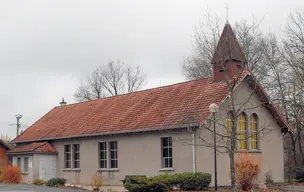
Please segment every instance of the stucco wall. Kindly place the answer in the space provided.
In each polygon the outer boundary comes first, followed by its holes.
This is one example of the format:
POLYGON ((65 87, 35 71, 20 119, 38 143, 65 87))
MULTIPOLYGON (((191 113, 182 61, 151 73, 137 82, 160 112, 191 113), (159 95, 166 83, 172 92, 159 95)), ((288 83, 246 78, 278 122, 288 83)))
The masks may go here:
MULTIPOLYGON (((134 134, 72 140, 53 141, 53 144, 58 151, 57 164, 57 176, 64 177, 68 180, 68 183, 83 184, 90 184, 94 174, 98 173, 103 174, 106 184, 123 184, 119 181, 124 179, 125 175, 145 175, 149 176, 161 174, 161 137, 172 136, 173 140, 173 164, 174 172, 191 172, 193 169, 193 164, 191 140, 192 136, 190 132, 186 131, 182 132, 161 132, 134 134), (118 141, 118 170, 112 171, 98 172, 98 142, 105 141, 118 141), (64 170, 64 144, 72 144, 74 143, 80 144, 80 170, 64 170)), ((261 106, 261 102, 255 94, 251 94, 251 90, 245 82, 239 85, 236 90, 236 103, 240 105, 250 97, 250 102, 246 103, 243 107, 249 117, 253 113, 257 113, 259 120, 259 128, 265 130, 261 132, 260 139, 260 152, 254 153, 262 159, 262 173, 259 180, 264 180, 264 173, 271 169, 274 181, 283 181, 284 176, 283 167, 283 142, 281 132, 276 122, 267 110, 261 106)), ((198 136, 196 139, 197 144, 196 149, 196 171, 207 172, 212 173, 212 185, 214 181, 214 172, 213 149, 204 147, 202 142, 199 137, 206 138, 208 140, 212 139, 209 132, 202 128, 197 131, 198 136)), ((229 176, 229 159, 227 154, 218 154, 218 183, 221 185, 229 185, 230 181, 229 176)), ((216 117, 225 121, 227 109, 227 101, 220 107, 220 111, 216 117)), ((217 126, 219 131, 222 127, 217 126)))
POLYGON ((28 183, 32 183, 33 179, 34 179, 33 176, 34 175, 33 172, 34 169, 33 168, 34 163, 33 160, 33 155, 16 155, 16 156, 14 155, 12 159, 12 161, 13 165, 17 166, 17 158, 21 157, 21 166, 22 172, 23 172, 23 159, 24 157, 28 157, 28 162, 29 166, 28 169, 28 173, 23 173, 22 173, 22 178, 22 182, 28 183))
MULTIPOLYGON (((235 101, 237 109, 241 107, 246 113, 249 119, 251 114, 256 113, 258 116, 258 127, 260 131, 259 139, 260 151, 248 151, 256 155, 261 159, 261 167, 262 172, 259 178, 260 181, 265 181, 265 173, 270 170, 272 174, 274 181, 283 181, 284 179, 283 145, 283 137, 281 133, 281 129, 266 108, 262 107, 262 103, 256 95, 252 94, 252 90, 248 87, 247 83, 243 82, 235 89, 235 101), (246 101, 250 98, 249 102, 246 101)), ((213 149, 200 146, 206 144, 197 138, 198 147, 197 152, 197 167, 199 171, 205 171, 214 175, 214 156, 213 149)), ((229 158, 227 152, 226 154, 218 153, 217 157, 218 157, 217 163, 218 167, 218 183, 222 185, 230 185, 229 158)), ((228 99, 220 107, 219 112, 216 116, 217 122, 216 129, 222 133, 225 133, 225 128, 221 125, 224 125, 227 112, 230 110, 228 106, 228 99)), ((211 135, 212 133, 204 128, 200 129, 198 134, 208 141, 212 141, 213 137, 211 135)), ((220 141, 218 145, 222 145, 225 144, 220 141)), ((212 177, 212 185, 214 182, 214 177, 212 177)), ((206 127, 211 126, 207 122, 206 127)), ((249 129, 249 123, 246 128, 249 129)), ((236 153, 236 159, 239 153, 236 153)))
POLYGON ((243 103, 246 99, 250 98, 250 101, 243 106, 249 118, 252 113, 257 113, 259 120, 259 128, 261 132, 260 135, 260 145, 261 153, 257 153, 260 157, 262 161, 262 173, 260 179, 264 180, 265 178, 264 174, 270 170, 272 173, 274 181, 284 181, 284 165, 283 142, 283 136, 281 132, 281 129, 273 117, 265 107, 262 107, 262 104, 260 100, 254 93, 253 95, 252 90, 247 86, 248 84, 244 82, 239 85, 236 91, 236 97, 239 104, 243 103))
POLYGON ((161 164, 161 137, 169 136, 173 136, 173 147, 174 171, 177 172, 192 171, 192 146, 177 140, 181 138, 185 139, 186 137, 191 138, 190 133, 184 133, 182 138, 180 134, 162 132, 160 133, 155 133, 131 135, 104 137, 88 139, 81 139, 73 141, 65 140, 67 141, 57 141, 52 143, 58 151, 57 166, 57 175, 67 178, 69 183, 83 184, 87 184, 91 183, 93 175, 96 173, 99 165, 98 158, 98 142, 109 141, 118 141, 118 167, 119 171, 99 172, 103 176, 107 184, 122 184, 120 180, 124 179, 125 175, 133 175, 135 174, 151 176, 160 174, 161 164), (64 170, 64 144, 72 144, 75 143, 80 143, 80 171, 64 170))

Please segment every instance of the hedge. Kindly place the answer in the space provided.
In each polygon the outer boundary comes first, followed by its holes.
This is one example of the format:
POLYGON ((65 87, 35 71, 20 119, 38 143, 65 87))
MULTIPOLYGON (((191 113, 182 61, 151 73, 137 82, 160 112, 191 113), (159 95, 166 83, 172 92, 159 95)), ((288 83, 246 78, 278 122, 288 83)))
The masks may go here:
POLYGON ((175 188, 185 191, 201 190, 206 189, 209 187, 211 180, 211 175, 208 173, 177 173, 179 174, 168 175, 170 174, 165 174, 157 176, 151 177, 145 178, 147 177, 129 177, 124 180, 125 181, 124 186, 129 192, 150 192, 154 191, 161 192, 166 192, 175 188))
POLYGON ((44 185, 47 183, 45 181, 40 179, 35 179, 37 180, 33 180, 33 184, 38 185, 44 185))
POLYGON ((66 180, 67 179, 63 178, 57 177, 59 178, 52 178, 46 182, 46 185, 52 187, 57 186, 61 186, 65 185, 66 181, 66 180))
POLYGON ((211 175, 208 173, 178 173, 180 174, 176 174, 172 177, 174 177, 174 184, 178 186, 181 190, 187 191, 191 190, 203 190, 208 188, 211 182, 211 175))

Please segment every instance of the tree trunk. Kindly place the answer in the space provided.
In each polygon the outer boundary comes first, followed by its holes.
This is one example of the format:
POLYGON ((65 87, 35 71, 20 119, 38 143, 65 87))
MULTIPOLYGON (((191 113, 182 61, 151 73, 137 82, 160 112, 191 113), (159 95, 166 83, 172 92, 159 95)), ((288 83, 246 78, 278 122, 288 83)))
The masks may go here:
POLYGON ((303 166, 304 162, 304 157, 303 159, 304 155, 302 147, 302 142, 301 144, 302 140, 301 137, 303 136, 301 135, 302 133, 301 129, 299 127, 298 131, 299 129, 298 145, 299 147, 298 148, 300 152, 300 158, 299 159, 301 160, 299 160, 303 166))
POLYGON ((232 192, 236 192, 236 181, 235 164, 235 156, 236 140, 237 118, 234 116, 233 126, 232 127, 230 141, 230 145, 231 147, 229 153, 230 165, 231 183, 231 188, 232 192))
POLYGON ((290 137, 292 146, 292 151, 293 161, 295 162, 293 162, 296 167, 297 165, 296 150, 295 152, 296 148, 296 143, 294 137, 290 131, 289 133, 290 137))
POLYGON ((234 151, 230 151, 232 152, 229 152, 230 160, 230 166, 231 182, 231 188, 232 192, 236 192, 236 183, 235 170, 234 155, 234 151))

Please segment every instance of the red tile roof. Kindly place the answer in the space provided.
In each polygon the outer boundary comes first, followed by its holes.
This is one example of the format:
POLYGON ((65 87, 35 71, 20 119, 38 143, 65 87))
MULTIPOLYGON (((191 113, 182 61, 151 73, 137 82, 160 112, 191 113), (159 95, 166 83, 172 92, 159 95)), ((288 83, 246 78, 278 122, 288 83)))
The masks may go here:
POLYGON ((9 153, 20 153, 27 152, 44 153, 56 153, 57 151, 53 145, 52 145, 48 142, 35 142, 27 145, 23 145, 15 148, 9 151, 9 153))
MULTIPOLYGON (((13 142, 23 142, 38 141, 85 136, 113 134, 120 133, 176 128, 181 128, 190 124, 198 124, 207 120, 210 114, 208 107, 212 103, 220 104, 229 94, 226 82, 213 82, 211 78, 203 78, 205 79, 196 80, 132 93, 116 96, 85 102, 56 107, 49 112, 16 138, 13 142)), ((241 77, 243 78, 250 72, 246 69, 241 77)))
POLYGON ((13 148, 13 146, 9 144, 9 142, 5 140, 1 139, 0 140, 0 145, 1 145, 7 149, 8 150, 13 148))
POLYGON ((212 78, 207 78, 161 87, 122 95, 69 105, 56 107, 50 111, 26 130, 14 140, 14 142, 40 140, 44 139, 68 137, 86 135, 111 133, 129 131, 158 129, 163 128, 178 127, 186 124, 190 120, 198 123, 199 121, 208 117, 210 113, 208 108, 211 103, 220 103, 227 94, 228 90, 225 82, 219 83, 212 82, 212 78))

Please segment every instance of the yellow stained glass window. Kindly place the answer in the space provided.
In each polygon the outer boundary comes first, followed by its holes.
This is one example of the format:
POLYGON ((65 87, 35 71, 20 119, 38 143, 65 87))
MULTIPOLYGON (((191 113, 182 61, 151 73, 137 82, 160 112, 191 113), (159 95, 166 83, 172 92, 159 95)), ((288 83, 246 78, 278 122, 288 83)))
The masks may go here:
POLYGON ((227 144, 230 149, 231 142, 230 144, 230 135, 233 125, 233 116, 231 112, 229 112, 227 116, 226 122, 227 138, 227 144))
POLYGON ((257 118, 256 114, 252 114, 254 115, 251 115, 250 121, 250 125, 251 139, 251 149, 258 149, 258 138, 257 134, 258 136, 257 130, 258 132, 257 127, 257 118))
POLYGON ((247 129, 246 124, 246 115, 243 113, 242 113, 239 118, 238 126, 239 134, 238 132, 239 138, 239 149, 247 149, 246 133, 247 129))

